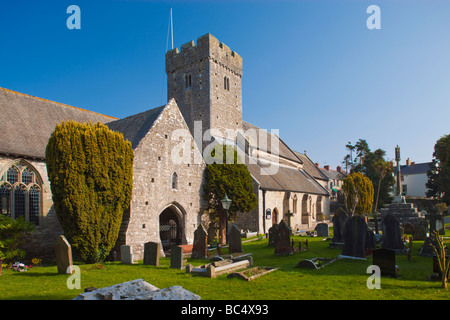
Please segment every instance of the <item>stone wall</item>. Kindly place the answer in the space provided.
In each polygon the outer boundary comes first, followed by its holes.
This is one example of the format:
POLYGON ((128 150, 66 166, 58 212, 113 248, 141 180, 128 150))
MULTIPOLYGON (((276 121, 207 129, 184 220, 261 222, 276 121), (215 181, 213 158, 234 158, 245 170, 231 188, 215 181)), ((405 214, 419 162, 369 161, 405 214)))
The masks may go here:
POLYGON ((160 242, 159 227, 159 216, 163 210, 169 207, 173 209, 179 217, 182 229, 182 244, 191 244, 193 240, 193 235, 196 228, 202 221, 202 216, 204 205, 202 198, 202 187, 205 164, 190 134, 183 142, 176 133, 177 128, 190 132, 174 100, 172 100, 164 109, 151 129, 134 150, 135 155, 133 169, 133 194, 130 209, 129 218, 125 217, 122 224, 122 229, 116 250, 119 254, 118 246, 125 244, 133 246, 134 259, 143 259, 143 244, 150 241, 160 242), (183 163, 179 163, 178 154, 181 150, 186 151, 188 155, 183 163), (172 174, 177 173, 178 180, 176 188, 172 188, 172 174))
POLYGON ((211 128, 220 129, 219 136, 235 139, 234 131, 242 128, 242 92, 241 88, 242 68, 242 58, 235 52, 230 50, 225 44, 221 43, 209 33, 197 39, 197 46, 193 40, 181 46, 179 51, 177 47, 166 54, 166 67, 168 86, 168 99, 174 97, 193 135, 195 135, 194 128, 194 121, 202 121, 202 133, 211 128))

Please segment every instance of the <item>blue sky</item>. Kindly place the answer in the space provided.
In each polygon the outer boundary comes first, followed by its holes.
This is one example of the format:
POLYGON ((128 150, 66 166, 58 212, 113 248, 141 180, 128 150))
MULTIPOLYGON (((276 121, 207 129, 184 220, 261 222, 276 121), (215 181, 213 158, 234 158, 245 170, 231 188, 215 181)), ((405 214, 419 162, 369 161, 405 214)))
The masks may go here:
POLYGON ((166 102, 165 56, 170 8, 173 8, 175 48, 209 32, 242 56, 244 61, 243 92, 243 119, 264 129, 279 129, 281 138, 294 150, 307 153, 313 161, 334 168, 339 165, 346 154, 345 144, 366 138, 372 150, 380 148, 386 151, 388 160, 394 160, 394 149, 397 144, 401 147, 402 163, 408 158, 417 163, 431 161, 434 144, 442 136, 450 133, 450 1, 356 1, 143 1, 24 1, 19 0, 0 3, 0 87, 10 89, 120 118, 160 106, 166 102), (73 3, 81 8, 81 30, 68 30, 66 8, 73 3), (367 7, 374 4, 381 9, 381 30, 370 30, 366 27, 367 7))

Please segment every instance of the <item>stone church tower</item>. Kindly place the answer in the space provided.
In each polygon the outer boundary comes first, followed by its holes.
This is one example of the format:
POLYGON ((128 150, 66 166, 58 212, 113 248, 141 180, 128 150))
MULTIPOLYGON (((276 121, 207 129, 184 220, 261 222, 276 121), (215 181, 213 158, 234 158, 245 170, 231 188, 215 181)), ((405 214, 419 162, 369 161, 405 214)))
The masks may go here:
POLYGON ((202 135, 209 129, 219 129, 214 135, 220 137, 235 140, 236 136, 236 130, 242 129, 242 91, 241 87, 242 71, 242 58, 224 44, 208 33, 197 39, 197 46, 193 40, 181 46, 180 50, 176 48, 166 53, 166 66, 168 94, 168 99, 174 98, 178 105, 192 134, 197 140, 200 128, 202 135), (201 121, 201 125, 194 126, 195 121, 201 121))

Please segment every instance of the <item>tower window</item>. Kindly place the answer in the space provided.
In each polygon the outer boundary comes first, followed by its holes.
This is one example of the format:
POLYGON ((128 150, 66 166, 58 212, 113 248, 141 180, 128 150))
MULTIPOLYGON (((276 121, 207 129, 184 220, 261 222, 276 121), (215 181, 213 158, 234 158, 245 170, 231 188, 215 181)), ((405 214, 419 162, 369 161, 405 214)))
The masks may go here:
POLYGON ((230 86, 229 79, 226 75, 224 78, 224 88, 225 90, 230 91, 230 86))
POLYGON ((185 88, 190 88, 192 85, 192 81, 191 77, 192 78, 190 74, 186 75, 185 76, 185 88))
POLYGON ((172 175, 172 189, 177 189, 178 187, 178 177, 176 172, 175 171, 172 175))

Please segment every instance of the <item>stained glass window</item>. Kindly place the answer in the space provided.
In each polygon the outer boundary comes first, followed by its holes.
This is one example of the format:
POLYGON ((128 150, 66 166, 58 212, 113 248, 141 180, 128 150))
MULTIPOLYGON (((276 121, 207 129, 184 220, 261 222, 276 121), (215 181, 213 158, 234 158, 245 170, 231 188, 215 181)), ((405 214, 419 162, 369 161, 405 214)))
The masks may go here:
POLYGON ((0 180, 0 214, 7 215, 14 218, 23 217, 38 226, 41 207, 41 201, 42 199, 40 181, 37 177, 38 173, 29 163, 23 160, 19 160, 10 166, 3 175, 0 180))
POLYGON ((40 191, 38 187, 36 186, 32 186, 29 191, 29 221, 37 225, 39 224, 39 219, 40 199, 40 191))
POLYGON ((21 185, 19 185, 15 187, 14 192, 14 216, 16 219, 20 217, 21 216, 25 217, 25 208, 26 190, 25 186, 21 185))
POLYGON ((27 168, 25 168, 22 173, 22 182, 26 185, 27 185, 33 182, 33 173, 27 168))
POLYGON ((12 184, 11 185, 19 181, 19 173, 16 167, 12 166, 14 167, 10 167, 7 172, 7 181, 12 184))

